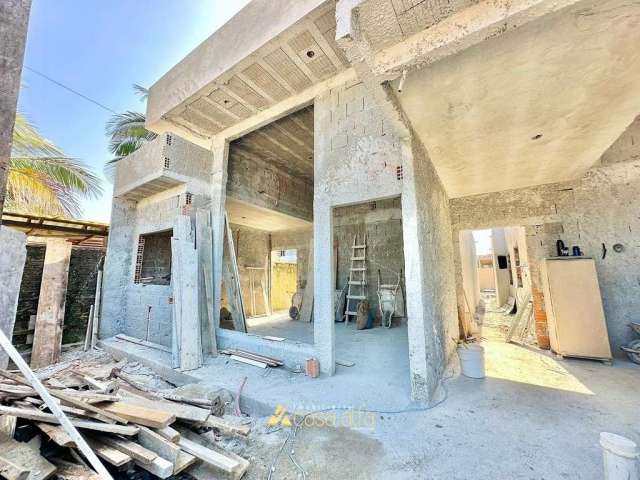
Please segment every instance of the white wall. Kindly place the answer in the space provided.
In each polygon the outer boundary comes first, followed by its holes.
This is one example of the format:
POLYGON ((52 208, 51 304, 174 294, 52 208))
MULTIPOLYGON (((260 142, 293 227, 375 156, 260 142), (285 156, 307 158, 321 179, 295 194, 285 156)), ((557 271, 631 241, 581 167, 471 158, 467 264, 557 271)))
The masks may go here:
POLYGON ((465 305, 465 309, 470 315, 474 314, 480 299, 480 291, 475 242, 473 232, 469 230, 459 232, 459 237, 463 285, 463 290, 466 297, 465 305))
POLYGON ((504 229, 501 228, 493 229, 491 233, 494 264, 494 270, 496 290, 496 305, 505 305, 510 293, 509 276, 508 270, 498 268, 498 261, 497 257, 501 255, 508 255, 508 251, 506 242, 504 229))

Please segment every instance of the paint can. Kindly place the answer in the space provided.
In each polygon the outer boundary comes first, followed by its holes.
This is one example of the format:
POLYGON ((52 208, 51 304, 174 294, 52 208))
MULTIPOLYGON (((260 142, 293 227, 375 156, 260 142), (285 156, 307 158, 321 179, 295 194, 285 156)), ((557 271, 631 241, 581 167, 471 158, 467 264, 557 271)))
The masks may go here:
POLYGON ((603 449, 605 480, 640 480, 640 473, 638 467, 638 460, 640 452, 636 443, 629 439, 622 436, 606 432, 600 433, 600 444, 603 449))
POLYGON ((465 344, 457 348, 457 352, 460 360, 462 374, 467 377, 472 378, 481 379, 485 377, 485 371, 484 348, 477 344, 465 344))

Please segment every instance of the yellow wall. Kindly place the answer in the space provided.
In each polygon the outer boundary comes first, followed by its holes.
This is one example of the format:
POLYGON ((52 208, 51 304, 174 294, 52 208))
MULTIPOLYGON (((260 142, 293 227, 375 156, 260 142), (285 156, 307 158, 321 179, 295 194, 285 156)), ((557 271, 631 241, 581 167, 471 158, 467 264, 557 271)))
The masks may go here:
POLYGON ((286 309, 290 308, 292 295, 296 292, 297 286, 297 265, 286 263, 274 263, 272 267, 272 285, 271 294, 272 308, 274 311, 286 309))

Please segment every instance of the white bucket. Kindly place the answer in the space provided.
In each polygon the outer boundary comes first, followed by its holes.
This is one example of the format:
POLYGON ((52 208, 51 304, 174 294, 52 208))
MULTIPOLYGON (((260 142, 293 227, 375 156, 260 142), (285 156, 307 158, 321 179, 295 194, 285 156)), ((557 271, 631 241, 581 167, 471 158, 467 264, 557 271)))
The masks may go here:
POLYGON ((468 345, 461 346, 456 349, 460 360, 462 374, 468 377, 481 379, 485 377, 485 372, 484 349, 482 346, 475 344, 466 344, 468 345))
POLYGON ((600 443, 603 450, 604 462, 605 480, 640 480, 640 475, 638 465, 638 459, 640 452, 636 443, 622 436, 611 433, 603 432, 600 435, 600 443))

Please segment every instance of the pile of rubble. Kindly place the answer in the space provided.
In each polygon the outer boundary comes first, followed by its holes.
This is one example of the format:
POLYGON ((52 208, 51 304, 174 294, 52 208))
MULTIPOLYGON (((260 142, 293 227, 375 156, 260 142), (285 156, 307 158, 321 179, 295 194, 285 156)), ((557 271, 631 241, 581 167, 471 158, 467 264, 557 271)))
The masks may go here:
POLYGON ((180 473, 185 478, 205 479, 216 478, 240 479, 249 467, 248 460, 209 442, 211 429, 218 435, 245 436, 251 431, 250 418, 224 416, 225 405, 229 403, 221 393, 210 394, 205 398, 190 398, 147 381, 133 365, 114 361, 106 354, 99 354, 90 359, 82 358, 61 363, 34 373, 64 414, 60 415, 48 408, 48 403, 27 378, 16 371, 0 370, 0 476, 10 479, 43 479, 55 476, 59 478, 85 480, 101 478, 90 466, 87 455, 64 427, 61 415, 70 421, 113 478, 150 478, 169 478, 180 473))

